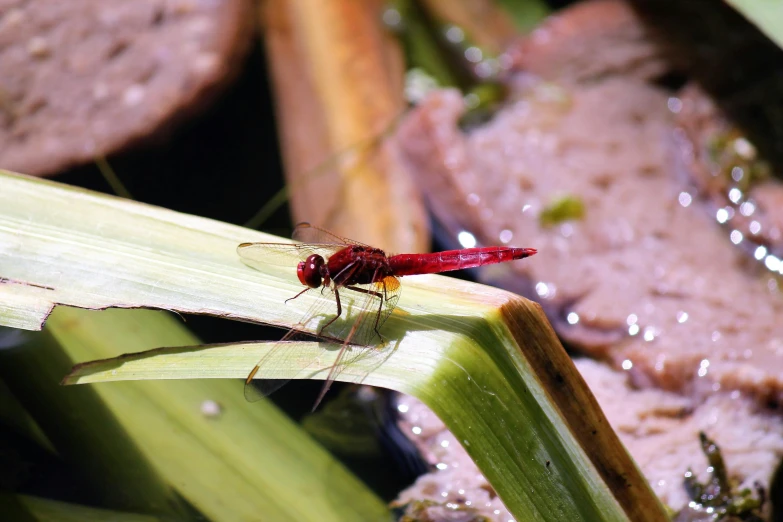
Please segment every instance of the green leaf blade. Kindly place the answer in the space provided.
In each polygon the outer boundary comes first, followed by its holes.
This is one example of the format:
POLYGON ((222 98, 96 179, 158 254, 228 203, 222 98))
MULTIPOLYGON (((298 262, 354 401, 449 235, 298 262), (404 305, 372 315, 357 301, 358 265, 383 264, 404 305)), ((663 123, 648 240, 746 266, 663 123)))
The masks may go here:
MULTIPOLYGON (((400 303, 384 326, 385 348, 351 348, 337 379, 391 388, 419 397, 435 411, 464 445, 511 512, 520 519, 566 520, 665 520, 665 513, 612 431, 539 308, 506 292, 439 276, 407 276, 400 303)), ((117 307, 154 307, 291 327, 298 324, 318 297, 306 295, 283 304, 301 289, 293 267, 263 266, 257 271, 242 264, 234 249, 245 241, 282 241, 274 237, 212 221, 9 174, 0 174, 0 277, 47 287, 49 302, 92 308, 117 307)), ((101 380, 210 377, 210 384, 237 386, 219 389, 219 399, 241 412, 239 383, 222 383, 213 379, 231 376, 242 380, 272 346, 223 346, 213 356, 203 349, 187 360, 184 350, 130 357, 111 367, 80 366, 78 381, 101 380)), ((279 369, 292 378, 325 379, 340 349, 316 343, 276 352, 271 360, 266 359, 258 378, 280 377, 279 369)), ((121 405, 131 396, 152 406, 152 396, 135 395, 121 387, 141 382, 95 386, 121 405)), ((127 429, 142 441, 151 418, 128 423, 127 429)), ((106 359, 107 352, 78 351, 75 360, 106 359)), ((159 379, 153 386, 197 386, 187 381, 174 383, 159 379)), ((347 321, 356 303, 346 295, 347 321)), ((291 449, 284 446, 272 450, 282 455, 291 449)), ((310 323, 303 329, 314 332, 319 324, 310 323)), ((251 436, 238 447, 255 444, 251 436)), ((153 397, 165 394, 161 387, 153 397)))
POLYGON ((11 280, 17 284, 0 283, 0 326, 40 327, 52 306, 62 304, 91 309, 150 307, 292 326, 302 317, 279 305, 299 290, 291 275, 296 268, 270 267, 264 273, 246 267, 236 254, 236 245, 246 241, 282 241, 276 237, 234 226, 40 180, 0 171, 0 280, 11 280))
MULTIPOLYGON (((179 379, 148 380, 142 373, 143 383, 133 374, 130 382, 97 385, 92 387, 116 416, 118 421, 163 478, 204 514, 213 520, 370 521, 386 522, 389 516, 386 506, 355 477, 269 401, 249 403, 243 397, 241 380, 213 379, 206 381, 179 379), (202 409, 205 400, 219 406, 218 414, 209 414, 202 409)), ((59 341, 70 356, 79 360, 99 358, 110 352, 138 345, 195 343, 199 341, 185 330, 178 320, 160 312, 111 310, 97 313, 62 306, 54 312, 46 329, 59 341)), ((172 375, 185 364, 177 348, 162 370, 172 375)), ((239 364, 254 358, 240 349, 233 364, 237 374, 247 374, 248 366, 239 364)), ((110 376, 119 377, 122 366, 106 369, 110 376)), ((226 354, 219 352, 207 362, 218 364, 226 354)), ((161 356, 140 358, 148 364, 161 356)))
MULTIPOLYGON (((562 419, 563 411, 540 381, 540 370, 531 366, 530 351, 559 349, 551 358, 562 365, 566 381, 573 379, 565 365, 573 366, 550 329, 532 337, 531 346, 518 349, 497 308, 489 307, 473 306, 473 316, 415 313, 391 318, 387 324, 391 342, 383 348, 348 347, 348 363, 336 375, 337 380, 386 387, 416 396, 434 410, 461 442, 514 515, 533 520, 626 520, 629 512, 644 511, 636 520, 663 520, 661 506, 599 411, 591 413, 603 419, 603 424, 592 438, 601 439, 609 429, 609 439, 591 447, 601 453, 621 452, 620 462, 597 459, 574 441, 574 428, 562 419), (633 486, 635 492, 628 498, 619 498, 611 480, 595 480, 603 474, 598 468, 607 465, 625 475, 624 487, 633 486)), ((276 349, 276 343, 247 343, 217 346, 212 348, 164 349, 151 353, 129 355, 121 360, 96 361, 77 367, 67 379, 70 384, 144 378, 165 378, 246 377, 248 366, 263 358, 264 364, 255 378, 285 375, 292 378, 325 379, 339 351, 339 345, 313 342, 287 344, 284 350, 276 349)), ((523 321, 536 322, 536 313, 519 309, 520 299, 512 300, 515 315, 524 314, 523 321)), ((458 313, 460 307, 444 298, 446 308, 458 313)), ((572 386, 585 387, 580 377, 572 386)), ((585 412, 585 423, 592 417, 585 412)))
POLYGON ((780 47, 783 47, 783 8, 778 0, 727 0, 727 3, 731 5, 751 22, 755 25, 768 37, 780 47))

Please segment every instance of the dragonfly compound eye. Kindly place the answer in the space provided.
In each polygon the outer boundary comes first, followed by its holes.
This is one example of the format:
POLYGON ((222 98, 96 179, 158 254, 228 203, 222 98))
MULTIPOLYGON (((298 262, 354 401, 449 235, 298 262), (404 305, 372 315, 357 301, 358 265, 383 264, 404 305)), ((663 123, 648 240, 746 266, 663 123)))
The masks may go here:
POLYGON ((312 288, 317 288, 321 286, 322 282, 322 268, 324 265, 324 259, 320 255, 314 254, 309 256, 306 260, 299 263, 297 267, 297 276, 302 284, 312 288))

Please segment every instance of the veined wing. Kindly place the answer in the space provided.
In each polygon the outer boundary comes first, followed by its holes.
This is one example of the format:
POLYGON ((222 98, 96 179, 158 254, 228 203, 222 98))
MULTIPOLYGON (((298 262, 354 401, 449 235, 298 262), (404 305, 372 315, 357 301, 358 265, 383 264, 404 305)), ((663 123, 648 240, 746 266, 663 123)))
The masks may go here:
MULTIPOLYGON (((278 342, 274 345, 266 355, 259 360, 246 379, 244 390, 244 395, 247 401, 254 402, 270 395, 286 384, 291 380, 290 373, 275 369, 267 368, 263 379, 256 379, 255 376, 258 371, 265 366, 269 366, 268 361, 283 358, 287 359, 297 357, 291 351, 289 344, 296 341, 312 339, 310 335, 292 329, 278 342)), ((302 374, 301 378, 306 378, 307 374, 302 374)))
MULTIPOLYGON (((337 315, 336 299, 332 287, 324 287, 320 289, 308 289, 303 295, 315 297, 315 300, 304 315, 302 320, 284 335, 255 366, 247 377, 244 389, 245 398, 252 402, 272 394, 291 380, 290 372, 271 367, 264 367, 270 360, 282 360, 281 367, 294 367, 301 366, 301 361, 297 361, 297 354, 289 351, 289 344, 294 341, 311 340, 321 338, 338 342, 345 342, 345 338, 351 331, 356 319, 362 320, 361 311, 366 305, 366 294, 358 294, 349 290, 338 292, 342 297, 342 313, 339 319, 322 331, 323 327, 337 315), (256 373, 263 367, 265 371, 263 379, 255 379, 256 373), (291 362, 287 364, 289 357, 291 362)), ((305 378, 320 368, 305 366, 296 378, 305 378)), ((335 366, 340 365, 344 352, 344 346, 338 355, 335 366)))
MULTIPOLYGON (((332 383, 346 365, 351 363, 353 359, 347 359, 346 353, 349 345, 367 346, 384 342, 383 338, 380 333, 381 328, 396 306, 400 293, 400 282, 396 277, 388 276, 381 281, 367 285, 358 285, 354 287, 343 287, 342 295, 348 292, 359 293, 365 296, 361 301, 358 311, 358 316, 352 321, 347 321, 342 325, 337 325, 334 329, 344 341, 336 358, 331 368, 313 408, 315 410, 328 391, 332 383)), ((327 332, 337 323, 333 323, 323 333, 329 335, 336 332, 327 332)))
MULTIPOLYGON (((247 400, 254 401, 269 395, 291 380, 290 377, 275 378, 275 370, 267 374, 269 378, 254 380, 255 375, 267 360, 280 357, 280 351, 288 349, 286 341, 306 339, 315 336, 344 342, 332 366, 317 401, 316 407, 339 372, 352 361, 346 358, 350 344, 362 347, 381 343, 382 338, 377 334, 398 303, 401 288, 398 278, 390 276, 379 282, 368 285, 358 285, 354 287, 337 287, 337 292, 341 296, 342 310, 341 317, 324 329, 319 330, 337 314, 336 301, 332 288, 323 288, 320 295, 305 315, 303 321, 286 334, 252 370, 246 381, 245 388, 245 396, 247 400)), ((305 367, 300 377, 306 378, 308 371, 316 371, 316 368, 305 367)), ((312 289, 307 293, 312 295, 318 289, 312 289)), ((291 357, 295 358, 296 354, 291 353, 291 357)))
POLYGON ((289 266, 296 267, 299 261, 303 261, 312 254, 317 254, 327 259, 333 254, 343 248, 350 245, 369 246, 355 241, 343 238, 326 230, 305 222, 297 225, 294 230, 292 236, 296 243, 267 243, 263 242, 251 243, 243 243, 238 246, 237 253, 247 265, 257 268, 261 265, 289 266))
POLYGON ((303 243, 340 245, 344 246, 353 245, 368 247, 370 246, 351 239, 344 238, 325 229, 313 225, 307 222, 303 222, 298 224, 293 230, 292 237, 295 241, 303 243))
POLYGON ((345 246, 333 244, 277 243, 242 243, 237 248, 237 252, 244 262, 255 269, 262 265, 289 266, 295 269, 299 261, 303 261, 312 254, 317 254, 327 259, 333 254, 345 246))
MULTIPOLYGON (((400 280, 393 276, 388 276, 381 281, 365 285, 358 285, 350 287, 339 287, 340 295, 351 294, 355 297, 357 293, 364 295, 363 299, 356 300, 357 304, 356 315, 344 326, 336 330, 337 337, 346 340, 352 344, 367 346, 380 343, 383 339, 381 330, 383 325, 396 307, 401 291, 400 280)), ((329 326, 325 334, 333 327, 329 326)))
MULTIPOLYGON (((290 373, 274 368, 265 368, 265 377, 261 379, 255 379, 255 374, 271 360, 283 360, 282 366, 300 366, 299 362, 295 361, 297 354, 290 352, 289 343, 296 341, 317 339, 320 328, 336 315, 337 310, 333 292, 329 288, 315 289, 310 288, 296 298, 310 296, 316 299, 304 315, 302 320, 286 333, 255 366, 247 377, 244 390, 245 398, 251 402, 258 400, 271 394, 291 380, 290 373), (291 357, 291 365, 284 363, 291 357)), ((301 378, 307 378, 308 366, 302 369, 301 378)), ((326 335, 321 337, 327 338, 332 336, 326 335)))

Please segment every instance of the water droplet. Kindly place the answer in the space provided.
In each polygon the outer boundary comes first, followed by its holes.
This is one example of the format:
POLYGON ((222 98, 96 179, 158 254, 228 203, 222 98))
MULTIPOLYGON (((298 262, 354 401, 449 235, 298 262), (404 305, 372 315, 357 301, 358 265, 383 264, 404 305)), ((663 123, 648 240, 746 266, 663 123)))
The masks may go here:
POLYGON ((734 181, 737 182, 741 181, 744 175, 744 172, 742 168, 738 166, 736 166, 732 168, 731 172, 731 176, 734 181))
POLYGON ((773 255, 769 255, 765 258, 764 263, 767 268, 772 271, 777 271, 780 267, 781 263, 780 259, 773 255))
POLYGON ((471 248, 475 247, 477 242, 475 236, 469 232, 463 230, 463 231, 459 232, 457 237, 458 241, 463 248, 471 248))
POLYGON ((465 38, 464 31, 459 27, 451 25, 445 32, 445 35, 448 41, 452 43, 458 43, 462 42, 465 38))
POLYGON ((717 342, 721 337, 721 333, 719 331, 715 330, 716 331, 713 331, 711 335, 711 339, 713 342, 717 342))
POLYGON ((400 413, 407 413, 409 410, 409 406, 405 404, 398 404, 397 408, 400 413))
POLYGON ((640 330, 640 328, 637 324, 633 324, 628 328, 629 335, 634 336, 638 334, 640 330))
POLYGON ((579 320, 579 316, 578 314, 574 312, 570 312, 567 316, 567 322, 572 325, 578 324, 579 320))
POLYGON ((729 200, 736 204, 739 202, 742 196, 742 193, 738 188, 734 187, 729 190, 728 196, 729 200))
POLYGON ((644 332, 643 336, 644 340, 649 342, 653 341, 656 337, 658 333, 654 327, 647 326, 644 330, 644 332))
POLYGON ((722 208, 716 212, 716 219, 720 224, 726 223, 726 222, 729 218, 729 214, 727 210, 728 209, 722 208))
POLYGON ((469 110, 477 108, 480 105, 481 101, 479 97, 476 93, 467 93, 463 98, 463 102, 466 108, 469 110))
POLYGON ((746 159, 754 159, 756 155, 756 149, 745 137, 741 137, 734 140, 733 145, 735 152, 742 157, 746 159))
POLYGON ((474 68, 476 75, 481 78, 488 78, 493 75, 500 69, 500 65, 498 61, 494 59, 485 59, 477 64, 474 68))
POLYGON ((756 235, 760 233, 761 229, 761 225, 757 220, 756 222, 755 220, 751 222, 749 226, 749 230, 752 234, 756 235))
POLYGON ((621 365, 624 370, 630 370, 633 366, 633 364, 631 360, 627 359, 623 361, 621 365))
POLYGON ((667 101, 667 106, 671 113, 678 114, 682 110, 683 104, 682 100, 676 97, 669 97, 667 101))
POLYGON ((414 434, 418 435, 422 433, 422 428, 418 426, 414 426, 411 430, 414 434))
POLYGON ((466 49, 464 53, 465 58, 472 63, 476 63, 480 62, 483 58, 483 52, 478 47, 472 46, 466 49))
POLYGON ((737 245, 742 242, 743 238, 743 234, 738 230, 733 230, 730 234, 730 239, 733 244, 737 245))
POLYGON ((201 413, 206 417, 218 417, 222 412, 222 408, 219 403, 213 400, 204 400, 201 404, 201 413))
POLYGON ((401 23, 402 19, 400 12, 394 8, 388 8, 383 12, 382 19, 383 21, 388 27, 395 28, 401 23))
POLYGON ((741 214, 746 217, 751 215, 755 212, 756 208, 755 203, 748 201, 746 201, 741 204, 739 209, 741 214))
POLYGON ((535 287, 535 289, 538 295, 543 298, 550 298, 555 296, 556 292, 556 287, 554 284, 542 282, 538 282, 535 287))
POLYGON ((478 204, 480 202, 480 198, 477 194, 473 193, 470 193, 467 197, 467 201, 468 205, 474 206, 478 204))
POLYGON ((686 312, 682 311, 678 311, 676 315, 677 320, 680 324, 684 323, 688 320, 689 316, 690 315, 686 312))
POLYGON ((626 321, 629 326, 632 325, 636 324, 638 320, 638 318, 636 314, 631 314, 627 317, 626 321))
POLYGON ((692 202, 692 197, 689 193, 685 192, 681 192, 678 197, 679 204, 683 207, 689 207, 692 202))
POLYGON ((513 233, 511 230, 505 229, 501 231, 499 235, 499 239, 502 243, 507 244, 511 241, 513 237, 513 233))

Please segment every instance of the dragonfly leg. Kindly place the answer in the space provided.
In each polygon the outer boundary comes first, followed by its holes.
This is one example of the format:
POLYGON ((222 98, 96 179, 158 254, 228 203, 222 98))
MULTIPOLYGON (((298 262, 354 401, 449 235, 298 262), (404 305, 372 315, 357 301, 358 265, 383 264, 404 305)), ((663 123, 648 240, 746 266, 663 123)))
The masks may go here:
POLYGON ((352 286, 348 286, 344 287, 354 291, 363 293, 371 295, 377 297, 380 301, 373 328, 375 333, 380 339, 382 343, 385 343, 385 340, 379 331, 379 324, 385 298, 385 292, 386 288, 384 282, 384 292, 382 293, 377 291, 369 290, 352 286))
POLYGON ((379 332, 381 315, 383 310, 384 301, 388 301, 386 281, 383 279, 383 296, 380 300, 379 308, 376 316, 374 329, 376 333, 381 340, 382 344, 386 342, 379 332))
POLYGON ((353 286, 346 285, 344 288, 350 289, 350 290, 375 296, 381 299, 383 299, 383 295, 381 292, 369 290, 353 286))
POLYGON ((335 284, 334 289, 335 298, 337 306, 337 314, 331 319, 323 326, 319 329, 318 336, 322 335, 323 331, 340 317, 342 311, 340 298, 339 295, 338 286, 335 284))
POLYGON ((310 290, 310 287, 306 287, 306 288, 298 293, 294 296, 285 300, 284 303, 286 303, 297 298, 303 294, 310 290))
POLYGON ((333 286, 337 308, 337 315, 327 322, 324 326, 319 329, 318 335, 322 335, 323 331, 340 317, 342 309, 338 291, 339 285, 334 281, 345 275, 345 279, 348 279, 360 268, 358 264, 352 263, 345 268, 334 277, 331 278, 333 286))

